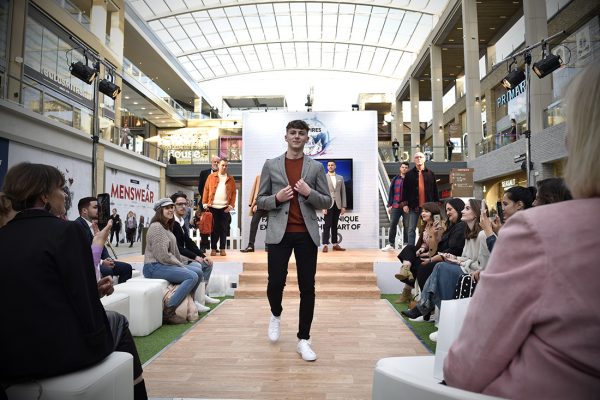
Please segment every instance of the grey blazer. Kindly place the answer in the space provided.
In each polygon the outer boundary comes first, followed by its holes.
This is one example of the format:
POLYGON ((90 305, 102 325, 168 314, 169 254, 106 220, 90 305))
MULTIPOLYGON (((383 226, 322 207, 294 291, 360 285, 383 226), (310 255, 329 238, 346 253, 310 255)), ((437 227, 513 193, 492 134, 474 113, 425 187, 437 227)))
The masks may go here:
POLYGON ((326 173, 326 178, 330 194, 339 209, 346 208, 346 192, 345 187, 344 180, 343 176, 335 174, 336 182, 336 186, 334 190, 330 176, 326 173))
MULTIPOLYGON (((285 202, 277 206, 275 197, 278 191, 289 185, 285 169, 285 153, 281 156, 266 161, 263 167, 260 180, 259 192, 257 198, 257 208, 268 211, 269 222, 267 227, 266 244, 275 244, 280 243, 284 235, 287 225, 290 202, 285 202)), ((322 164, 304 155, 301 176, 312 190, 307 198, 299 194, 299 204, 304 221, 310 235, 317 247, 320 243, 318 221, 315 209, 321 209, 330 208, 333 204, 330 196, 325 174, 322 164)))

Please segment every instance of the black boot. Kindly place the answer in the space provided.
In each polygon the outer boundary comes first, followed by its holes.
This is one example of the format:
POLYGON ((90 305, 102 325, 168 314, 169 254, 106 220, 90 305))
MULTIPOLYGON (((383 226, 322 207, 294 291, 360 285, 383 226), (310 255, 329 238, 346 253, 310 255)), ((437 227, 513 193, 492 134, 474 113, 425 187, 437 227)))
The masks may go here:
POLYGON ((413 307, 415 308, 404 311, 401 311, 401 315, 402 314, 410 319, 419 318, 417 317, 422 316, 422 314, 418 308, 419 307, 413 307))

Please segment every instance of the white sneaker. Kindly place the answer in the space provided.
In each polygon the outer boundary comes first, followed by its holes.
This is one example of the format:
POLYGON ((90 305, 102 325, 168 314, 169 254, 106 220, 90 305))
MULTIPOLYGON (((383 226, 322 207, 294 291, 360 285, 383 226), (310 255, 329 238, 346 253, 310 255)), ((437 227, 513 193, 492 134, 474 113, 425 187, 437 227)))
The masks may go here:
POLYGON ((272 342, 276 342, 279 340, 280 334, 280 317, 276 317, 272 315, 269 323, 268 332, 268 336, 270 341, 272 342))
POLYGON ((314 361, 318 358, 317 357, 316 353, 312 350, 311 345, 310 347, 311 343, 309 340, 302 339, 298 341, 297 350, 297 352, 301 355, 303 360, 308 361, 314 361))
POLYGON ((219 299, 212 298, 207 295, 205 295, 204 300, 205 298, 205 303, 213 304, 217 304, 221 302, 220 301, 219 299))
POLYGON ((433 315, 431 315, 429 320, 427 321, 425 320, 423 316, 420 316, 416 318, 409 318, 410 321, 416 322, 435 322, 433 318, 433 315))
POLYGON ((204 305, 203 305, 199 302, 195 302, 195 304, 197 308, 199 313, 207 312, 210 311, 210 308, 204 305))
POLYGON ((438 332, 439 331, 434 331, 436 332, 432 332, 429 336, 429 339, 434 342, 437 342, 438 332))
POLYGON ((387 245, 383 248, 382 247, 381 251, 391 251, 395 250, 394 246, 393 246, 389 244, 387 245))

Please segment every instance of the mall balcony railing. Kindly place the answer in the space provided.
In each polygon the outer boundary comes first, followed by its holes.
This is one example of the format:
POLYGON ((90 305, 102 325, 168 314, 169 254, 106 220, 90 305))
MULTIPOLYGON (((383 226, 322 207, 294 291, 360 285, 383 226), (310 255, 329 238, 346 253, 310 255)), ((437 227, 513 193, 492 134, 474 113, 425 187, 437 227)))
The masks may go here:
MULTIPOLYGON (((447 147, 436 147, 425 145, 423 149, 419 148, 415 150, 408 149, 400 150, 402 149, 394 150, 391 145, 379 145, 379 155, 384 163, 408 161, 409 162, 413 162, 414 153, 420 151, 424 153, 427 161, 442 162, 448 161, 447 158, 447 147), (438 149, 440 154, 443 154, 442 159, 436 161, 435 157, 436 149, 438 149)), ((463 153, 459 151, 455 148, 452 154, 452 161, 464 161, 465 157, 463 153)))
POLYGON ((123 60, 123 73, 129 76, 139 82, 147 89, 170 105, 183 119, 201 119, 205 117, 202 114, 189 111, 184 108, 172 98, 158 85, 149 77, 146 75, 129 60, 124 57, 123 60))
MULTIPOLYGON (((86 134, 92 136, 93 116, 90 110, 85 111, 52 97, 52 92, 47 92, 42 88, 36 88, 11 75, 7 80, 3 74, 0 80, 0 94, 2 98, 16 104, 28 110, 35 112, 62 124, 77 129, 86 134)), ((165 158, 164 151, 155 144, 147 141, 139 135, 132 134, 128 129, 128 134, 129 150, 154 160, 161 161, 165 158)), ((115 126, 111 121, 105 126, 100 126, 99 136, 107 139, 111 142, 122 147, 126 148, 123 134, 124 130, 115 126)), ((108 120, 105 119, 101 122, 106 124, 108 120)))
POLYGON ((493 135, 488 135, 483 139, 480 142, 476 143, 476 157, 483 155, 505 146, 509 144, 519 140, 525 137, 525 136, 518 133, 512 135, 509 131, 504 133, 497 133, 493 135))
POLYGON ((551 104, 545 109, 543 111, 543 123, 544 129, 553 126, 558 125, 565 122, 565 118, 564 111, 565 111, 564 106, 562 99, 551 104))
POLYGON ((70 14, 72 18, 79 22, 86 30, 90 31, 90 20, 85 14, 79 7, 69 0, 54 0, 55 3, 62 8, 68 13, 70 14))

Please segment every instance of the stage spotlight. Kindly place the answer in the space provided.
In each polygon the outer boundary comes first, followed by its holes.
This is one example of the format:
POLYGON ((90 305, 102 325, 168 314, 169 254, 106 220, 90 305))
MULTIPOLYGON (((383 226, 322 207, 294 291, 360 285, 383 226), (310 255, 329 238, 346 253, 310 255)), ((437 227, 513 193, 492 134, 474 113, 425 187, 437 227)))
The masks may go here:
POLYGON ((352 104, 352 111, 359 111, 359 105, 357 104, 352 104))
POLYGON ((110 97, 114 100, 121 92, 121 88, 117 85, 110 81, 106 79, 102 79, 99 83, 99 91, 104 94, 110 97))
POLYGON ((525 74, 523 70, 516 68, 515 69, 509 72, 507 76, 503 79, 502 84, 504 88, 508 90, 512 89, 517 86, 522 82, 525 80, 525 74))
POLYGON ((92 83, 96 77, 98 73, 97 69, 94 68, 87 65, 88 60, 86 55, 85 60, 86 60, 85 64, 78 60, 76 63, 71 63, 70 70, 72 75, 85 82, 88 84, 92 83))
POLYGON ((533 64, 533 70, 538 77, 542 78, 551 73, 560 67, 561 67, 562 63, 560 56, 553 54, 548 54, 539 61, 533 64))

